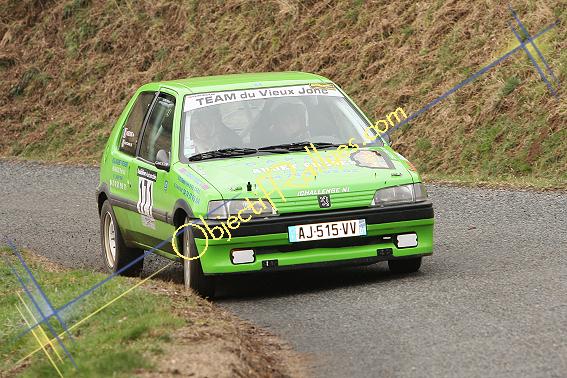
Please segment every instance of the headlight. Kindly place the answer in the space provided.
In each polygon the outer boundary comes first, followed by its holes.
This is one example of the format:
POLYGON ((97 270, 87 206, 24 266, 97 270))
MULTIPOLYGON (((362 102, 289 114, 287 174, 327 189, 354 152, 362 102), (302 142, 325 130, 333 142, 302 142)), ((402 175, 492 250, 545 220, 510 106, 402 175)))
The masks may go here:
POLYGON ((226 219, 230 216, 239 214, 243 218, 247 218, 251 215, 253 217, 264 217, 278 214, 267 200, 254 199, 256 200, 220 200, 210 201, 208 205, 208 219, 226 219))
POLYGON ((421 183, 416 183, 418 184, 413 184, 414 190, 414 201, 416 202, 420 202, 424 201, 428 199, 428 197, 425 185, 421 183))
POLYGON ((385 188, 377 190, 371 203, 371 206, 387 206, 410 203, 426 201, 427 197, 427 193, 425 187, 421 182, 416 184, 411 184, 385 188))

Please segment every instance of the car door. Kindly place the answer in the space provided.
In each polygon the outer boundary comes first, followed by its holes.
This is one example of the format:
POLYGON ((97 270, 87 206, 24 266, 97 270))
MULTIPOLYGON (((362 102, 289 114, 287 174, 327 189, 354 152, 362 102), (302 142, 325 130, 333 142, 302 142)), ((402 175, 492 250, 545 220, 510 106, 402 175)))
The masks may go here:
POLYGON ((137 150, 137 158, 133 160, 130 172, 130 180, 133 188, 132 193, 136 193, 136 212, 131 212, 129 216, 133 234, 138 242, 152 248, 173 234, 173 227, 168 222, 168 209, 173 208, 172 200, 168 198, 167 192, 171 181, 169 169, 165 166, 155 166, 160 153, 162 164, 165 156, 168 164, 172 154, 172 134, 176 100, 175 95, 160 89, 145 122, 137 150))
POLYGON ((112 174, 109 184, 109 190, 111 195, 115 200, 117 205, 113 205, 113 210, 117 219, 118 223, 126 238, 129 239, 128 234, 132 227, 130 223, 130 217, 137 194, 133 193, 132 183, 130 179, 132 167, 135 163, 136 159, 136 153, 140 136, 143 126, 153 102, 157 94, 157 91, 143 91, 135 95, 128 114, 122 126, 116 147, 111 149, 111 168, 112 174))

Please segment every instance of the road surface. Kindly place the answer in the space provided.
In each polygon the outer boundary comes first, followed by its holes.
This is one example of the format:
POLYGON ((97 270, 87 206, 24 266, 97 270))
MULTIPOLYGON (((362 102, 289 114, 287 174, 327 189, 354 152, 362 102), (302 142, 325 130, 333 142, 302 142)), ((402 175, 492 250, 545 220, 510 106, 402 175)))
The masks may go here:
MULTIPOLYGON (((312 363, 314 375, 324 377, 367 377, 371 376, 430 377, 469 376, 474 377, 567 376, 567 194, 429 186, 436 213, 436 243, 434 256, 425 259, 420 273, 403 277, 391 275, 384 263, 369 267, 291 273, 233 278, 224 281, 221 286, 221 298, 216 302, 240 316, 268 329, 290 342, 298 351, 306 354, 312 363)), ((98 169, 93 168, 1 161, 0 229, 3 235, 61 264, 93 270, 103 270, 99 249, 99 227, 94 193, 98 178, 98 169)), ((145 265, 145 275, 156 269, 166 261, 153 256, 145 265)), ((181 270, 179 265, 160 278, 181 280, 181 270)))

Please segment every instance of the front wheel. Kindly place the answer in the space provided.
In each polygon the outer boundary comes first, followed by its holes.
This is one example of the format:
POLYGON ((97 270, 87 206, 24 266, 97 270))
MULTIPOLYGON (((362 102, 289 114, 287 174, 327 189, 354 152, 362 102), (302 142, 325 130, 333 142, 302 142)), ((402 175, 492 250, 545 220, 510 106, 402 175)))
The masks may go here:
POLYGON ((130 276, 139 276, 143 268, 143 250, 126 246, 111 206, 109 201, 105 201, 101 209, 100 219, 101 227, 101 239, 103 259, 108 270, 113 273, 117 272, 121 275, 130 276))
POLYGON ((391 272, 396 274, 411 273, 416 272, 421 268, 422 257, 418 257, 416 258, 412 258, 396 260, 388 260, 388 265, 391 272))
MULTIPOLYGON (((190 260, 184 258, 184 280, 185 288, 194 290, 198 294, 203 297, 213 298, 215 291, 215 284, 214 277, 206 277, 203 271, 200 258, 196 258, 199 254, 194 240, 192 226, 188 226, 184 228, 183 237, 183 254, 185 257, 194 258, 190 260)), ((189 223, 188 218, 185 223, 189 223)))

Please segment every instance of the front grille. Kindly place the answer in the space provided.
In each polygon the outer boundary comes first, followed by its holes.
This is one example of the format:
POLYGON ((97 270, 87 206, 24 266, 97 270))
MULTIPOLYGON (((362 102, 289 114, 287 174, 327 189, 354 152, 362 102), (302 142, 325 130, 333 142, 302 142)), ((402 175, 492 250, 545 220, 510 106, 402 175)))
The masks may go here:
MULTIPOLYGON (((317 195, 313 195, 297 197, 287 197, 285 202, 278 196, 276 195, 271 197, 272 200, 277 207, 278 213, 282 214, 291 213, 300 213, 318 211, 322 210, 319 206, 317 195)), ((363 191, 340 193, 333 193, 329 194, 331 199, 331 206, 328 210, 333 210, 349 208, 361 208, 369 206, 376 190, 370 190, 368 191, 363 191)))

